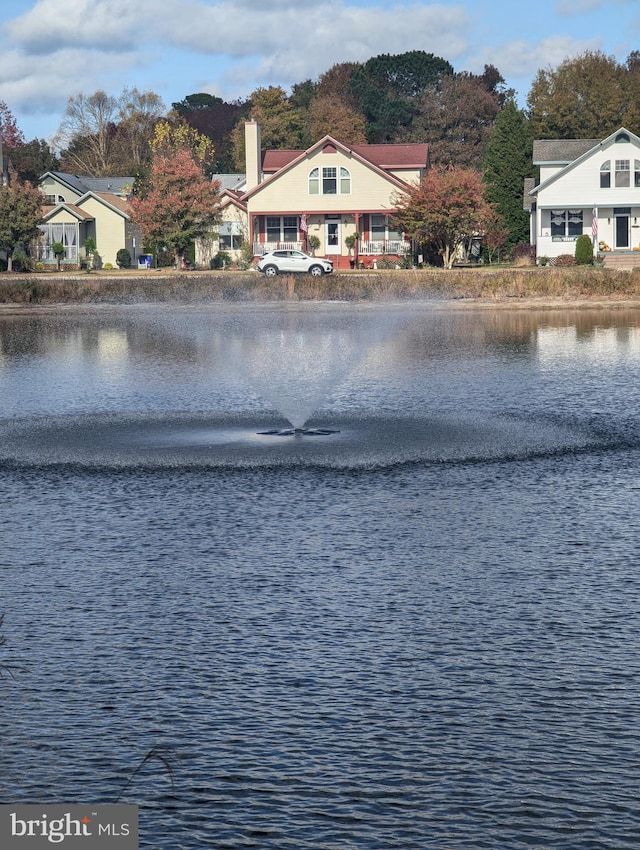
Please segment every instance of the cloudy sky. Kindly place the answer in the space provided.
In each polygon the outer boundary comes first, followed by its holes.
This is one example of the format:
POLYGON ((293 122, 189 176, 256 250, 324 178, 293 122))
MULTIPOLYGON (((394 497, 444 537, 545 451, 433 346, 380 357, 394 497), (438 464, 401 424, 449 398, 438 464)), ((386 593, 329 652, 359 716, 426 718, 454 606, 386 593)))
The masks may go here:
POLYGON ((557 65, 566 57, 597 48, 623 62, 631 51, 640 48, 640 3, 636 0, 538 0, 533 4, 516 0, 444 0, 434 3, 405 0, 316 0, 314 4, 288 0, 110 0, 0 0, 0 99, 8 105, 27 138, 50 138, 59 125, 68 97, 81 91, 88 95, 101 88, 116 95, 126 86, 155 91, 167 106, 191 93, 208 92, 228 100, 245 97, 258 86, 281 85, 287 90, 292 83, 317 77, 335 63, 350 60, 363 61, 374 55, 420 49, 447 59, 457 71, 481 72, 486 62, 496 66, 524 105, 532 78, 538 69, 557 65))

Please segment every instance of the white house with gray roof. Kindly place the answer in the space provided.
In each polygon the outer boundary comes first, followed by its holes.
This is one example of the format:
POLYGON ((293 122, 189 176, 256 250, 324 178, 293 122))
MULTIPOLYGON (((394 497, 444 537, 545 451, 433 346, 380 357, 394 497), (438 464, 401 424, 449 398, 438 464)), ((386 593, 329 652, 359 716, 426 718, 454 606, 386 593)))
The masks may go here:
POLYGON ((564 254, 574 254, 576 238, 587 233, 593 240, 595 249, 605 252, 629 253, 640 250, 640 138, 623 127, 604 140, 538 140, 533 143, 533 162, 540 169, 539 182, 528 181, 525 186, 525 208, 530 211, 531 244, 535 245, 538 261, 543 257, 554 258, 564 254))

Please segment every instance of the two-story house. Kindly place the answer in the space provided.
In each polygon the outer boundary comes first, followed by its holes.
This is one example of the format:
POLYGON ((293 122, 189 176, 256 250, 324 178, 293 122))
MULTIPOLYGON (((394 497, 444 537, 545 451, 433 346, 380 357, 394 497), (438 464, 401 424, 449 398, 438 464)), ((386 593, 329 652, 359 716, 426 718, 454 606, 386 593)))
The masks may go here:
POLYGON ((419 182, 429 165, 427 144, 347 145, 328 135, 306 150, 262 150, 259 124, 249 120, 245 125, 246 175, 237 176, 240 189, 224 189, 222 205, 223 222, 219 230, 227 240, 226 246, 219 242, 219 247, 230 248, 229 229, 238 234, 243 231, 256 257, 278 248, 311 250, 314 242, 318 244, 317 253, 332 259, 335 268, 347 268, 359 261, 370 265, 383 256, 402 258, 410 249, 410 244, 393 223, 394 197, 412 183, 419 182))
POLYGON ((77 267, 84 255, 83 246, 86 238, 94 238, 102 263, 111 263, 115 268, 117 254, 120 249, 127 248, 135 265, 137 255, 142 254, 142 243, 140 231, 131 221, 127 199, 127 192, 133 183, 133 178, 95 178, 58 172, 48 172, 40 178, 39 187, 46 198, 42 223, 39 227, 41 234, 37 248, 38 253, 36 259, 46 265, 53 265, 58 262, 52 251, 52 245, 59 241, 64 247, 63 265, 77 267))
POLYGON ((574 254, 577 236, 588 234, 593 240, 595 250, 627 253, 640 248, 640 138, 622 127, 604 140, 538 140, 534 142, 533 160, 540 170, 539 180, 535 186, 531 180, 525 187, 525 206, 530 212, 530 241, 536 248, 537 257, 553 258, 563 254, 574 254))

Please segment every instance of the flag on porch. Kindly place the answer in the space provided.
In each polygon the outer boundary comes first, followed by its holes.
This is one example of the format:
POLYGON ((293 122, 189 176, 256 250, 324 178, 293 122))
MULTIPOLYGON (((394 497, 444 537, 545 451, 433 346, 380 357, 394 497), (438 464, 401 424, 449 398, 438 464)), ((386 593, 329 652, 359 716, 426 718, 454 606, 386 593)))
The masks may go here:
POLYGON ((308 227, 306 214, 302 214, 300 217, 300 231, 306 234, 308 231, 308 227))
POLYGON ((597 207, 594 207, 592 214, 592 237, 595 243, 598 236, 598 214, 597 207))

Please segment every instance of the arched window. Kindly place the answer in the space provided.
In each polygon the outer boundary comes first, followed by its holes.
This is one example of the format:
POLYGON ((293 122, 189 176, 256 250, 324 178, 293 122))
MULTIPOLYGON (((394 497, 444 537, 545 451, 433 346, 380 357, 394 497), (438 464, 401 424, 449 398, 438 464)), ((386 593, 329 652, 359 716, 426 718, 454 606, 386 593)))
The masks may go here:
POLYGON ((611 164, 610 160, 606 160, 608 161, 603 162, 600 168, 600 188, 610 188, 611 184, 611 164))
POLYGON ((310 195, 323 194, 323 195, 344 194, 351 194, 351 178, 350 171, 345 167, 323 166, 320 175, 320 168, 316 167, 309 172, 308 181, 308 191, 310 195))

